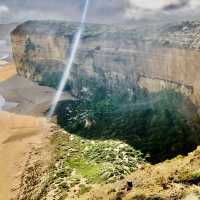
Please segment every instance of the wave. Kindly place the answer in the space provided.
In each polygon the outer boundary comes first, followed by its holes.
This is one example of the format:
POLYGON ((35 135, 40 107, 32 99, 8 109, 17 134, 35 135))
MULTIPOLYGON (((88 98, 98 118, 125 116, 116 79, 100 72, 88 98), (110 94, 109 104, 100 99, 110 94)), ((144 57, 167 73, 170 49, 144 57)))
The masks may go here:
POLYGON ((4 97, 0 95, 0 111, 4 111, 2 110, 6 111, 10 111, 9 110, 14 108, 18 106, 18 103, 12 102, 7 102, 4 97))
POLYGON ((4 105, 5 107, 6 102, 4 98, 0 95, 0 110, 3 110, 4 105))

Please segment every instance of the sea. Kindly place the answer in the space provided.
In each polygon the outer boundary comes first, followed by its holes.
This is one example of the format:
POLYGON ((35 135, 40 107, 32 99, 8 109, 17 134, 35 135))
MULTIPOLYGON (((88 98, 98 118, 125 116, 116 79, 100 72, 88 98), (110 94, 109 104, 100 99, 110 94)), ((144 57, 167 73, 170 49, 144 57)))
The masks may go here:
POLYGON ((9 42, 6 40, 0 40, 0 67, 1 69, 4 65, 8 64, 8 61, 10 57, 10 51, 9 42))

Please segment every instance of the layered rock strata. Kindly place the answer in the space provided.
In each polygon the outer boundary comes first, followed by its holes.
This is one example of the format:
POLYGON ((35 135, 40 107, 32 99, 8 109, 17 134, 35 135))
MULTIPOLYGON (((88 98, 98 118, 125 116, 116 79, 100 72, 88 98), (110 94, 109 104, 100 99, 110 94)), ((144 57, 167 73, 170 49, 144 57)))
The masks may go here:
MULTIPOLYGON (((198 38, 198 34, 196 34, 200 28, 200 23, 196 22, 192 22, 184 24, 169 27, 151 35, 151 32, 146 33, 135 27, 111 26, 105 25, 87 24, 84 32, 82 36, 77 55, 71 73, 70 79, 66 85, 66 89, 69 89, 74 95, 78 96, 82 90, 88 89, 95 84, 103 85, 110 89, 123 88, 132 91, 136 85, 138 85, 150 91, 159 91, 165 89, 171 89, 190 97, 195 104, 200 104, 200 59, 197 42, 198 38)), ((75 23, 66 23, 58 21, 28 21, 18 26, 11 34, 13 57, 19 74, 39 83, 50 86, 57 87, 64 70, 65 66, 68 61, 74 35, 78 28, 79 24, 75 23)))

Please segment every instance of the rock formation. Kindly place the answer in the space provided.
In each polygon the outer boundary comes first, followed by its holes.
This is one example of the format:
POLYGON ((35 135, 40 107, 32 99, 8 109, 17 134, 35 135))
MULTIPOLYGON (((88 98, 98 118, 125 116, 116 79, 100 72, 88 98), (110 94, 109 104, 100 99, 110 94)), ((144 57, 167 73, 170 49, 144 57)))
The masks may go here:
MULTIPOLYGON (((163 28, 156 33, 147 32, 136 27, 111 26, 105 25, 87 24, 83 36, 82 34, 81 42, 76 60, 75 60, 70 79, 66 85, 66 89, 70 89, 74 95, 78 95, 82 90, 87 89, 94 83, 102 84, 110 89, 121 88, 126 88, 131 91, 137 85, 151 91, 158 91, 164 89, 173 89, 190 97, 195 104, 200 104, 200 81, 199 77, 200 71, 199 64, 200 62, 198 37, 198 31, 200 28, 200 22, 185 22, 182 24, 163 28)), ((73 36, 77 29, 78 23, 68 23, 57 21, 29 21, 20 25, 11 33, 11 37, 14 61, 17 67, 18 74, 44 85, 56 87, 62 75, 65 65, 68 60, 70 50, 73 40, 73 36)))

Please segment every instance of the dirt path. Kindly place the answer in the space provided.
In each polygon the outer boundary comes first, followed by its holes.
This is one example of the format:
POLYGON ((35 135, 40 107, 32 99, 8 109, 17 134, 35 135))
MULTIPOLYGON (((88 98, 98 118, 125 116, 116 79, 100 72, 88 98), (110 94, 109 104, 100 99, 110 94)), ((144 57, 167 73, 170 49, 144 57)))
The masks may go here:
MULTIPOLYGON (((20 184, 21 176, 23 173, 25 165, 28 159, 31 152, 36 148, 40 148, 45 141, 50 126, 46 119, 41 117, 36 117, 26 116, 4 112, 0 111, 0 200, 9 200, 15 196, 19 188, 20 184)), ((3 83, 12 77, 16 75, 16 71, 13 64, 8 64, 1 68, 0 69, 0 82, 3 83)), ((10 88, 4 88, 8 93, 10 88)), ((26 83, 22 83, 23 87, 22 88, 26 86, 26 83)), ((17 82, 16 85, 20 85, 17 82)))
POLYGON ((32 149, 41 145, 44 141, 47 135, 48 131, 50 127, 48 122, 43 118, 38 118, 27 116, 22 116, 5 112, 0 112, 0 128, 1 126, 0 135, 0 200, 7 200, 11 199, 19 188, 20 182, 20 178, 23 172, 25 164, 32 149))

